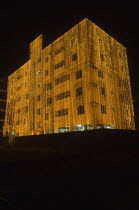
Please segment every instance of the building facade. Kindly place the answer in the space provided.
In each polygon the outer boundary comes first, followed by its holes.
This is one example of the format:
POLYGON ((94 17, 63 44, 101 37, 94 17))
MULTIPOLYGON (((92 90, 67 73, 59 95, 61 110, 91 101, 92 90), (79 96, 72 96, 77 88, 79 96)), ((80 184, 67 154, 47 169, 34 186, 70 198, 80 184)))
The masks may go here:
POLYGON ((3 127, 5 118, 6 104, 7 89, 7 80, 6 78, 2 78, 1 76, 0 81, 0 136, 3 136, 3 127))
POLYGON ((30 45, 30 58, 27 62, 8 77, 8 93, 5 122, 4 127, 4 134, 11 132, 15 135, 23 136, 30 135, 65 132, 72 131, 79 131, 103 128, 114 129, 135 129, 134 118, 134 114, 129 73, 128 66, 128 62, 126 48, 92 22, 86 18, 64 34, 47 47, 43 48, 43 39, 42 35, 36 38, 30 45))

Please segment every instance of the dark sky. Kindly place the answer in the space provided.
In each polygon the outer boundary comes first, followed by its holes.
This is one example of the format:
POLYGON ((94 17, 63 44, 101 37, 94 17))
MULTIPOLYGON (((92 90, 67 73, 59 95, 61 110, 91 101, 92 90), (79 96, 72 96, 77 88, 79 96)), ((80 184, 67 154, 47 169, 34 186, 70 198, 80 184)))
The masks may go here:
POLYGON ((80 3, 77 8, 66 8, 60 7, 54 8, 45 6, 40 8, 33 8, 31 9, 27 7, 24 10, 19 7, 17 10, 16 6, 14 9, 9 7, 3 8, 0 9, 0 62, 0 76, 5 76, 5 78, 26 62, 29 58, 29 45, 38 35, 43 34, 45 38, 45 47, 49 44, 64 33, 86 17, 97 25, 104 30, 127 48, 129 67, 134 104, 135 116, 136 124, 136 128, 139 129, 139 107, 139 71, 138 52, 139 44, 138 40, 139 36, 139 25, 138 21, 139 17, 137 4, 133 7, 129 4, 123 5, 117 3, 119 2, 108 4, 104 1, 100 3, 94 0, 92 5, 86 2, 86 4, 81 2, 80 3))

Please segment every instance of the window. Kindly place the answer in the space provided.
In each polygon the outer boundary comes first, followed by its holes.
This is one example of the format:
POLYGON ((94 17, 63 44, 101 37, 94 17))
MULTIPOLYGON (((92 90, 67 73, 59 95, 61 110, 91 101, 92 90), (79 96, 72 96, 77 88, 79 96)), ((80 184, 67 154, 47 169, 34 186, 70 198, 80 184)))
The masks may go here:
POLYGON ((41 70, 38 70, 37 73, 37 75, 40 75, 42 73, 41 70))
POLYGON ((65 75, 55 80, 55 85, 61 84, 62 83, 68 80, 70 80, 70 75, 65 75))
POLYGON ((63 116, 68 115, 68 108, 64 109, 61 110, 57 111, 56 112, 56 117, 60 117, 63 116))
POLYGON ((76 79, 78 79, 82 78, 82 70, 80 70, 76 72, 76 79))
POLYGON ((16 88, 16 91, 18 91, 23 87, 21 86, 20 86, 16 88))
POLYGON ((42 85, 42 84, 40 81, 37 85, 39 89, 42 85))
POLYGON ((52 89, 52 83, 50 83, 46 84, 46 88, 45 86, 46 90, 48 90, 52 89))
POLYGON ((106 96, 106 89, 103 87, 100 88, 101 94, 102 96, 106 96))
POLYGON ((79 106, 78 109, 78 115, 81 115, 85 113, 84 110, 84 106, 79 106))
POLYGON ((56 96, 56 100, 60 100, 65 98, 70 97, 70 91, 66 91, 66 92, 61 93, 57 95, 56 96))
POLYGON ((49 57, 47 57, 45 58, 46 64, 49 60, 49 57))
POLYGON ((24 109, 24 112, 28 112, 28 106, 26 106, 22 109, 24 109))
POLYGON ((76 96, 82 96, 82 88, 77 88, 76 91, 76 96))
POLYGON ((77 53, 76 53, 72 55, 72 62, 76 61, 77 59, 77 53))
POLYGON ((101 61, 104 61, 104 55, 102 54, 100 54, 100 57, 101 61))
POLYGON ((20 109, 18 109, 17 112, 18 115, 20 113, 20 109))
POLYGON ((40 128, 40 122, 37 122, 36 124, 36 128, 40 128))
POLYGON ((38 62, 41 62, 41 58, 42 57, 38 58, 38 62))
POLYGON ((103 78, 104 77, 103 72, 104 71, 98 70, 98 77, 103 78))
POLYGON ((46 105, 51 105, 52 103, 52 98, 47 98, 46 103, 46 105))
POLYGON ((77 39, 75 38, 74 37, 71 41, 71 45, 73 46, 77 43, 77 39))
POLYGON ((105 105, 101 105, 101 114, 106 114, 106 106, 105 105))
POLYGON ((40 101, 41 99, 41 95, 38 95, 37 97, 37 101, 40 101))
POLYGON ((29 99, 29 93, 26 93, 26 99, 29 99))
POLYGON ((64 47, 63 46, 61 47, 57 50, 55 51, 55 55, 59 54, 60 53, 64 50, 64 47))
POLYGON ((55 70, 63 66, 64 66, 65 62, 64 60, 60 62, 54 66, 54 68, 55 70))
POLYGON ((45 70, 45 76, 48 76, 48 70, 45 70))
POLYGON ((45 120, 49 120, 49 113, 46 113, 45 116, 45 120))
POLYGON ((40 108, 36 110, 36 114, 39 115, 40 115, 40 108))
POLYGON ((24 76, 22 75, 18 75, 17 78, 17 80, 19 80, 24 76))
POLYGON ((16 121, 16 125, 19 125, 21 123, 18 121, 16 121))

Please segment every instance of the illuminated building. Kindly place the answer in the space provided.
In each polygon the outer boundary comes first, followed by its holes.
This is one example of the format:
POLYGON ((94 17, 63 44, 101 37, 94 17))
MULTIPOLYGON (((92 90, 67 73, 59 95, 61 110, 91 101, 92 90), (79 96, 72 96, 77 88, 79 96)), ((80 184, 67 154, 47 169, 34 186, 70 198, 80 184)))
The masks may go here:
POLYGON ((134 114, 128 65, 126 48, 88 19, 84 19, 47 47, 43 48, 43 39, 42 35, 38 36, 30 45, 30 59, 13 73, 8 78, 8 94, 5 123, 4 128, 4 134, 11 132, 16 135, 22 136, 27 135, 43 134, 73 131, 79 131, 103 128, 114 129, 135 129, 134 120, 134 114))
POLYGON ((3 127, 5 118, 6 104, 7 87, 7 80, 6 78, 2 78, 1 76, 0 81, 0 136, 3 136, 3 127))

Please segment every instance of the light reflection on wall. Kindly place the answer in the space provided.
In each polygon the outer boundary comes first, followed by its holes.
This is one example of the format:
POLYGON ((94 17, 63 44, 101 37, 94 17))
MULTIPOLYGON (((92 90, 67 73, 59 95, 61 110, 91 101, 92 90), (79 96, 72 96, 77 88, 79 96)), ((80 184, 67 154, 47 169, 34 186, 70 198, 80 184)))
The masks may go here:
POLYGON ((134 114, 128 65, 126 48, 89 20, 85 19, 74 27, 47 47, 43 49, 43 39, 42 35, 38 36, 30 45, 30 60, 8 77, 8 93, 6 113, 6 117, 4 127, 4 135, 11 132, 15 135, 23 136, 28 135, 77 131, 97 129, 135 129, 134 118, 134 114))

